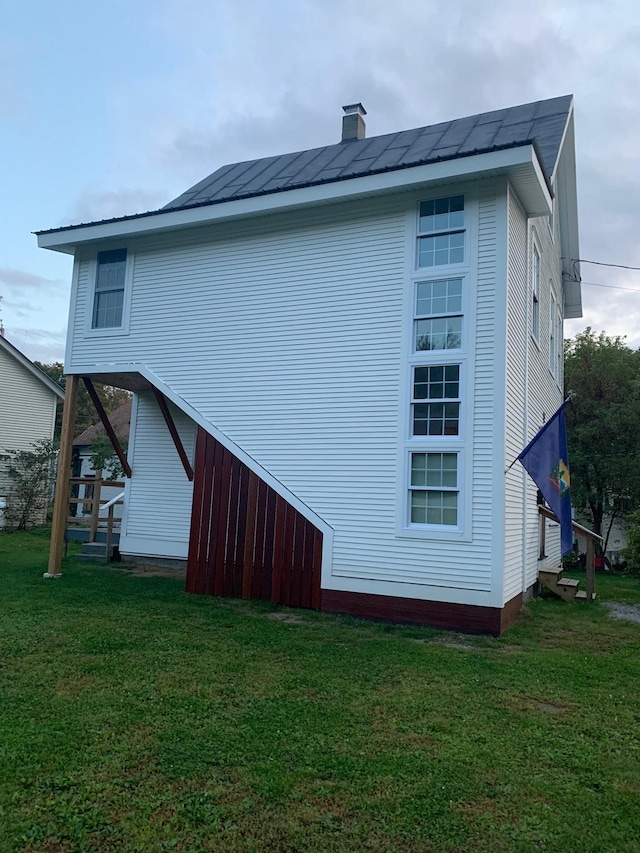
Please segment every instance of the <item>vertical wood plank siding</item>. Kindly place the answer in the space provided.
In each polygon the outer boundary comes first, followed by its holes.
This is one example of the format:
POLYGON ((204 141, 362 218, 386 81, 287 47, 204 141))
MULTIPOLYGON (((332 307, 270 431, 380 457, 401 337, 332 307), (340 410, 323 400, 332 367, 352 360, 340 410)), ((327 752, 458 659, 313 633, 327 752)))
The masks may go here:
POLYGON ((296 607, 320 609, 322 533, 245 465, 204 430, 199 427, 196 445, 194 492, 186 585, 188 593, 260 599, 296 607))

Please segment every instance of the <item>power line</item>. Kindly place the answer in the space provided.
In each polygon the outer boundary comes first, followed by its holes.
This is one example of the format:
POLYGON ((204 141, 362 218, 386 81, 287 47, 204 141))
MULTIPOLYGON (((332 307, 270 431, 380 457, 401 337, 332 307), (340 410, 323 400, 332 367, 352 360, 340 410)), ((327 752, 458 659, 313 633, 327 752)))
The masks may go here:
POLYGON ((640 288, 630 288, 616 285, 612 285, 592 282, 580 281, 580 284, 590 286, 596 286, 614 289, 618 289, 627 291, 632 292, 640 293, 640 288))
POLYGON ((616 268, 631 270, 640 271, 640 267, 627 265, 608 263, 583 259, 571 259, 571 263, 583 263, 616 268))

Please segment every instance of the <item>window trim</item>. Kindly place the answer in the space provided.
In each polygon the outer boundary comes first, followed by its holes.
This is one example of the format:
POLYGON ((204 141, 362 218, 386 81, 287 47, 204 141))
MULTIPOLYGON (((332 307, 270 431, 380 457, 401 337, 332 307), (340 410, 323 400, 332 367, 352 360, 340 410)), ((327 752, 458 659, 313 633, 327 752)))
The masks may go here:
POLYGON ((456 270, 469 266, 469 241, 470 231, 469 224, 468 193, 461 191, 454 193, 423 197, 418 200, 416 206, 416 222, 414 234, 415 243, 413 267, 415 271, 419 272, 424 276, 430 276, 437 275, 441 277, 444 270, 456 270), (431 232, 421 232, 420 227, 420 207, 422 203, 431 201, 436 202, 440 200, 461 197, 463 198, 463 225, 459 227, 442 229, 431 232), (444 236, 459 232, 464 235, 463 246, 463 258, 461 262, 421 267, 419 263, 420 253, 420 238, 444 236))
MULTIPOLYGON (((464 391, 465 385, 464 378, 465 366, 460 359, 441 360, 425 363, 410 363, 409 392, 409 431, 408 440, 412 442, 424 442, 443 441, 448 443, 460 441, 460 437, 464 423, 464 391), (454 435, 448 435, 444 433, 435 435, 414 433, 414 406, 422 404, 439 403, 445 404, 446 402, 457 403, 459 407, 457 419, 458 423, 458 432, 454 435), (458 396, 454 398, 433 398, 417 399, 414 395, 415 373, 416 368, 448 367, 451 366, 458 366, 458 396)), ((422 448, 416 448, 415 452, 427 452, 422 448)), ((443 424, 446 419, 443 414, 443 424)), ((442 383, 446 383, 444 377, 442 383)))
POLYGON ((464 185, 450 193, 416 193, 412 206, 407 209, 405 223, 406 245, 402 350, 404 367, 401 374, 400 403, 398 409, 399 441, 397 463, 395 532, 397 538, 436 543, 472 542, 473 484, 472 456, 473 436, 473 389, 471 379, 475 365, 475 337, 477 268, 469 261, 478 255, 478 202, 471 187, 464 185), (412 524, 410 520, 410 483, 411 452, 432 452, 455 453, 458 458, 458 522, 457 526, 412 524), (460 366, 460 428, 458 436, 412 436, 413 369, 419 366, 447 365, 456 364, 460 366), (415 350, 415 333, 417 283, 462 278, 462 324, 460 348, 447 350, 415 350), (420 204, 425 201, 460 195, 464 197, 465 263, 418 268, 417 238, 420 234, 419 223, 420 204))
POLYGON ((409 529, 448 533, 459 533, 461 529, 461 518, 462 508, 460 479, 461 475, 461 454, 458 448, 438 448, 427 446, 420 448, 411 448, 408 452, 407 506, 406 511, 409 529), (443 486, 438 487, 414 486, 411 482, 412 462, 413 456, 419 454, 446 454, 456 456, 456 488, 443 486), (457 522, 455 525, 415 522, 411 521, 412 497, 413 491, 436 492, 447 492, 456 494, 457 498, 456 505, 457 522))
POLYGON ((111 337, 129 335, 129 330, 132 288, 135 259, 135 250, 129 243, 120 243, 116 245, 99 246, 89 260, 87 280, 87 295, 84 337, 111 337), (126 260, 122 316, 121 326, 96 328, 92 326, 95 311, 97 294, 98 252, 117 250, 120 249, 126 250, 126 260))
POLYGON ((531 327, 530 331, 531 337, 539 349, 540 347, 541 311, 540 292, 540 288, 542 273, 542 253, 536 238, 532 230, 531 272, 531 281, 530 286, 529 301, 531 309, 531 327))

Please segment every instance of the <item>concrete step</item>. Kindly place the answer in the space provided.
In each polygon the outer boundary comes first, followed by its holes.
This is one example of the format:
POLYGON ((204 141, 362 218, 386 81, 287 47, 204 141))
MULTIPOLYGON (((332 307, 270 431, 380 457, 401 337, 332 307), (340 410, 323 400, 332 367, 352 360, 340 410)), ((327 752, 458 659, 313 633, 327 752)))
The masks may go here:
MULTIPOLYGON (((66 541, 76 541, 88 543, 90 532, 89 528, 67 528, 65 535, 66 541)), ((99 528, 96 534, 96 542, 104 543, 106 540, 106 530, 99 528)), ((119 530, 114 528, 112 535, 112 542, 115 546, 119 543, 120 535, 119 530)))
MULTIPOLYGON (((103 562, 107 562, 107 554, 106 543, 102 542, 94 542, 92 543, 87 542, 83 543, 80 551, 79 558, 83 560, 94 560, 103 562)), ((109 555, 110 560, 113 556, 114 547, 112 545, 111 552, 109 555)))

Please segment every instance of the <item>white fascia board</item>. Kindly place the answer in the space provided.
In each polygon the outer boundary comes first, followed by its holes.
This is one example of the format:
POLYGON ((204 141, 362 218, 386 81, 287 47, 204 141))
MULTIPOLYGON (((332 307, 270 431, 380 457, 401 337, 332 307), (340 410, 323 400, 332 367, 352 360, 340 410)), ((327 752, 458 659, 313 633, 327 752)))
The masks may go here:
POLYGON ((524 168, 528 178, 521 194, 530 215, 539 215, 551 209, 551 199, 542 170, 532 145, 521 146, 377 174, 235 200, 192 208, 162 212, 137 218, 92 224, 37 235, 39 247, 72 254, 76 246, 91 242, 127 238, 165 231, 204 225, 236 218, 279 212, 306 206, 353 199, 369 195, 400 191, 425 184, 483 178, 501 174, 509 175, 517 189, 524 168))

